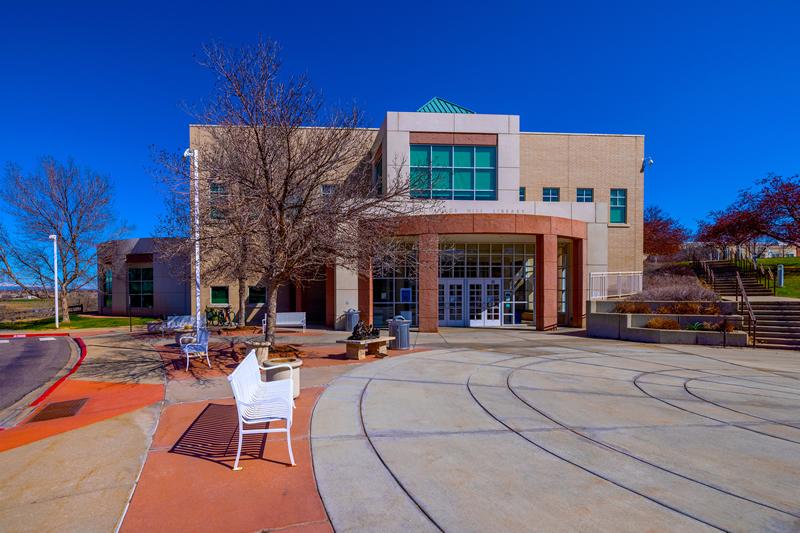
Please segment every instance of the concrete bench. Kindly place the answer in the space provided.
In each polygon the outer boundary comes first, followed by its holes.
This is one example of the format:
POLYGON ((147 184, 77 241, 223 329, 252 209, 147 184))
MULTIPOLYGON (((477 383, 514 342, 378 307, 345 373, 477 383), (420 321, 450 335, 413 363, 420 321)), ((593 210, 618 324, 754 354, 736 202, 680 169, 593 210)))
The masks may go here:
POLYGON ((388 342, 396 338, 392 336, 386 336, 377 338, 360 340, 339 340, 335 342, 339 343, 346 344, 346 353, 348 359, 360 360, 365 359, 367 354, 382 357, 387 356, 387 346, 388 342))
MULTIPOLYGON (((301 327, 305 333, 306 325, 306 312, 278 312, 276 315, 276 327, 301 327)), ((262 320, 262 332, 266 332, 267 316, 265 315, 262 320)))

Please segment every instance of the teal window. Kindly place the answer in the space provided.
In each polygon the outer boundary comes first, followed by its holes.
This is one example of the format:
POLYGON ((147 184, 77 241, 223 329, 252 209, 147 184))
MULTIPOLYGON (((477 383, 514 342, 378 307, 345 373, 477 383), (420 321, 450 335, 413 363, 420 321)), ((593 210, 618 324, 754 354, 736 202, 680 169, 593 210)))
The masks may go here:
POLYGON ((264 287, 250 286, 248 290, 248 304, 255 305, 266 304, 266 288, 264 287))
POLYGON ((543 202, 560 202, 560 188, 546 187, 543 190, 543 202))
POLYGON ((526 191, 525 187, 520 187, 519 190, 519 200, 521 201, 525 201, 526 199, 526 191))
POLYGON ((615 223, 622 224, 627 223, 627 189, 611 189, 610 196, 610 223, 615 223))
POLYGON ((153 271, 152 267, 146 268, 128 268, 128 283, 129 305, 132 308, 153 308, 153 271))
POLYGON ((497 200, 497 149, 493 146, 415 145, 410 146, 410 185, 412 198, 423 198, 469 200, 497 200))
POLYGON ((229 304, 229 290, 227 286, 211 286, 211 304, 229 304))
POLYGON ((577 190, 576 201, 580 203, 589 203, 593 202, 593 188, 578 188, 577 190))
POLYGON ((103 284, 103 307, 112 307, 112 297, 113 277, 111 269, 106 269, 104 273, 103 284))

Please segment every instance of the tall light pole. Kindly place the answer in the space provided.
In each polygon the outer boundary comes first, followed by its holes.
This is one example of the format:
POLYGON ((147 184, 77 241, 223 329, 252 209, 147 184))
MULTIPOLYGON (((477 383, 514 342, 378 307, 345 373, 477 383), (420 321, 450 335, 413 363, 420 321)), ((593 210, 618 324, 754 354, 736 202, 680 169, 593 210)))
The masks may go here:
POLYGON ((196 323, 196 328, 199 333, 201 322, 201 291, 200 268, 200 246, 199 241, 200 237, 199 222, 199 178, 198 155, 198 149, 187 148, 184 153, 184 157, 190 157, 192 162, 194 198, 193 229, 194 240, 195 280, 195 301, 196 311, 195 315, 196 323))
POLYGON ((49 237, 53 242, 53 259, 54 281, 54 293, 55 297, 54 299, 55 305, 55 326, 57 330, 59 327, 59 306, 58 283, 58 274, 57 251, 57 235, 53 234, 49 235, 49 237))

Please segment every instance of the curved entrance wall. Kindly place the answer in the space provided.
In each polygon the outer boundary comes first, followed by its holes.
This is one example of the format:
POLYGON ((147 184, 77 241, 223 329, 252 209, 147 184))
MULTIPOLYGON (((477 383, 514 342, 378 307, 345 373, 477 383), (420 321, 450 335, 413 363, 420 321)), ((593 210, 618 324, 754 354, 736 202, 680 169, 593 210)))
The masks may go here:
MULTIPOLYGON (((573 243, 573 252, 570 266, 572 289, 570 306, 572 310, 571 326, 582 326, 585 313, 585 260, 587 253, 587 226, 585 222, 560 217, 518 214, 445 214, 412 216, 401 219, 395 231, 396 236, 416 236, 419 244, 418 295, 418 309, 419 331, 424 332, 438 332, 438 301, 439 235, 507 234, 531 236, 536 244, 536 328, 540 330, 554 329, 557 325, 557 259, 559 238, 571 239, 573 243)), ((371 272, 362 272, 359 277, 359 307, 366 314, 364 318, 372 322, 373 318, 372 304, 373 300, 371 272)))

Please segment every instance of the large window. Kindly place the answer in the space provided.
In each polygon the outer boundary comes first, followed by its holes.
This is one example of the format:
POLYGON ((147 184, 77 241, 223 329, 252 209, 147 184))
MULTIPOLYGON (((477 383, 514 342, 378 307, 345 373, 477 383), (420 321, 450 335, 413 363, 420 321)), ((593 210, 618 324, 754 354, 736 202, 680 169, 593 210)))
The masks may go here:
POLYGON ((544 187, 543 190, 543 202, 560 202, 560 189, 552 187, 544 187))
POLYGON ((113 277, 111 269, 106 269, 104 273, 103 282, 103 307, 112 307, 112 299, 113 277))
POLYGON ((224 305, 229 303, 229 291, 227 286, 211 286, 211 304, 220 305, 224 305))
MULTIPOLYGON (((535 305, 535 243, 502 243, 498 244, 478 243, 441 243, 439 253, 439 279, 473 279, 477 278, 502 280, 503 324, 519 324, 524 320, 529 320, 533 318, 523 318, 523 314, 533 316, 535 305)), ((443 304, 440 298, 440 319, 443 304)))
POLYGON ((497 200, 497 151, 495 146, 411 145, 411 198, 426 198, 468 200, 497 200))
POLYGON ((610 222, 621 224, 627 223, 627 189, 611 189, 610 196, 610 222))
POLYGON ((578 188, 577 190, 576 201, 580 203, 590 203, 594 201, 593 196, 594 188, 578 188))
POLYGON ((153 308, 153 270, 151 266, 150 268, 128 268, 129 304, 131 308, 153 308))
POLYGON ((266 287, 250 286, 248 290, 248 304, 253 305, 260 305, 266 303, 266 287))
POLYGON ((414 325, 418 324, 417 307, 417 253, 413 248, 409 247, 399 254, 393 264, 385 264, 388 262, 379 262, 373 272, 373 304, 374 322, 377 327, 386 326, 388 320, 396 316, 401 315, 410 320, 414 325))

